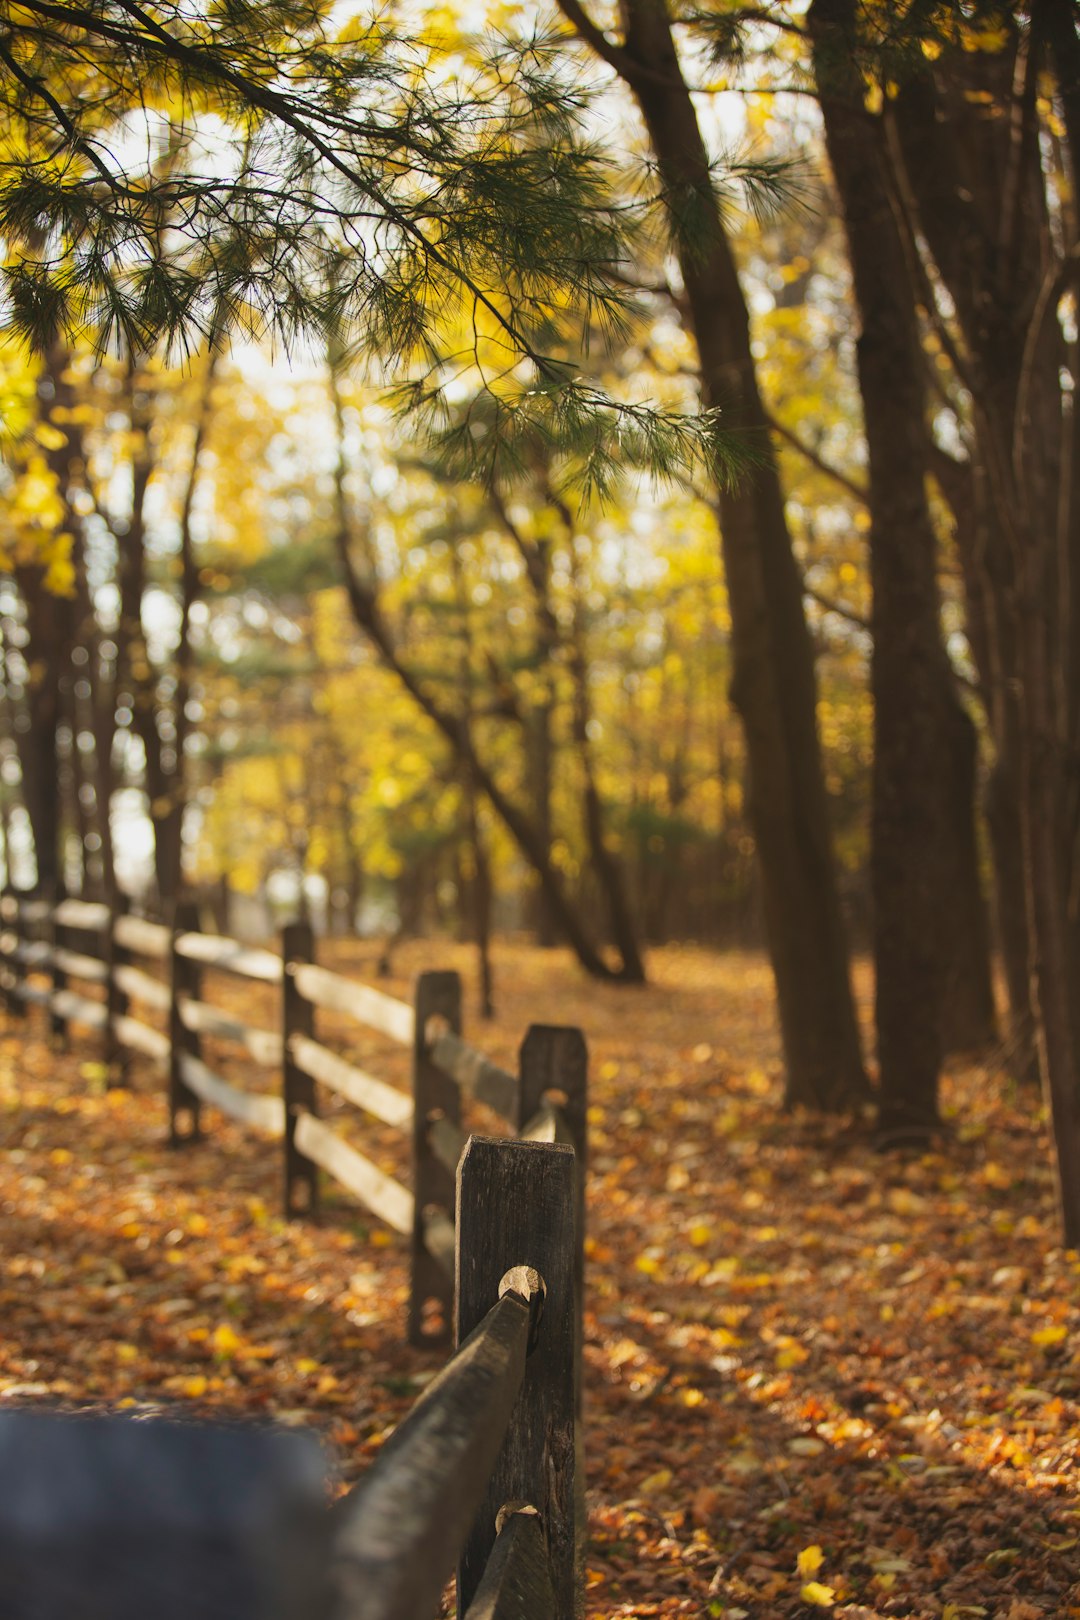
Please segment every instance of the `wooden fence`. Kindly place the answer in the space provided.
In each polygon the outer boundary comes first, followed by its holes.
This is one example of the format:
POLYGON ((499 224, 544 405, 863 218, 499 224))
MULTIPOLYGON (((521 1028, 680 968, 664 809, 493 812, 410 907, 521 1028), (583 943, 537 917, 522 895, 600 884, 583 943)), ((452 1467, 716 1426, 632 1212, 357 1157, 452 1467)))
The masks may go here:
MULTIPOLYGON (((126 1084, 129 1054, 137 1052, 161 1066, 167 1077, 170 1140, 178 1147, 198 1139, 205 1127, 205 1105, 283 1141, 284 1211, 293 1219, 316 1210, 320 1169, 345 1188, 372 1214, 412 1241, 408 1334, 414 1344, 446 1339, 453 1307, 455 1172, 465 1144, 464 1107, 471 1099, 498 1116, 518 1139, 574 1147, 577 1230, 584 1233, 587 1052, 579 1029, 532 1024, 520 1048, 518 1073, 506 1072, 462 1038, 461 983, 454 972, 420 974, 412 1005, 315 964, 311 930, 301 923, 285 928, 280 954, 201 931, 194 907, 178 906, 172 927, 76 898, 45 899, 8 892, 0 898, 0 995, 11 1013, 22 1016, 33 1003, 45 1007, 55 1041, 65 1042, 71 1025, 101 1031, 110 1084, 126 1084), (388 1175, 319 1116, 320 1086, 411 1139, 412 1190, 388 1175), (316 1013, 330 1010, 411 1049, 411 1095, 357 1066, 317 1038, 316 1013), (215 1006, 204 998, 204 977, 210 972, 234 975, 280 988, 278 1028, 260 1028, 215 1006), (231 1042, 249 1056, 261 1077, 276 1076, 276 1089, 249 1091, 230 1082, 208 1065, 202 1048, 205 1037, 231 1042)), ((575 1245, 575 1291, 581 1311, 583 1245, 575 1245)))
POLYGON ((573 1152, 564 1145, 471 1137, 457 1171, 456 1280, 458 1349, 387 1442, 361 1482, 326 1513, 307 1455, 294 1455, 297 1436, 289 1432, 284 1451, 262 1430, 217 1430, 114 1417, 96 1421, 23 1411, 0 1413, 0 1559, 8 1620, 78 1613, 105 1615, 228 1613, 232 1620, 265 1620, 267 1589, 282 1620, 430 1620, 457 1560, 457 1611, 462 1620, 576 1620, 582 1596, 575 1444, 576 1381, 575 1328, 576 1179, 573 1152), (28 1535, 25 1502, 37 1503, 28 1535))

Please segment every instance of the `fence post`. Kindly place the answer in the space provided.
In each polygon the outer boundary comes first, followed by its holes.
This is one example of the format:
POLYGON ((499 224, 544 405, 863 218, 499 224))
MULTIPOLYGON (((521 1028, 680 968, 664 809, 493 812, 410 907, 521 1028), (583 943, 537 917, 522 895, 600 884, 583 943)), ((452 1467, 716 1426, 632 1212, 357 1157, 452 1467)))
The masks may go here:
POLYGON ((532 1024, 527 1031, 519 1051, 519 1115, 515 1127, 522 1132, 542 1106, 548 1093, 555 1093, 567 1133, 557 1139, 568 1142, 575 1150, 575 1286, 576 1354, 578 1365, 578 1399, 581 1388, 580 1370, 583 1341, 584 1249, 586 1214, 587 1127, 587 1045, 581 1030, 575 1027, 532 1024))
POLYGON ((575 1620, 579 1594, 575 1491, 575 1363, 574 1336, 575 1171, 572 1150, 564 1145, 472 1137, 458 1167, 456 1310, 458 1344, 465 1340, 499 1298, 507 1272, 520 1265, 535 1269, 543 1280, 545 1294, 508 1435, 496 1461, 488 1489, 463 1550, 457 1576, 458 1617, 465 1615, 478 1587, 497 1535, 497 1518, 503 1509, 530 1505, 538 1511, 545 1540, 556 1604, 550 1620, 575 1620))
POLYGON ((19 979, 21 968, 17 953, 23 937, 21 923, 21 892, 9 885, 5 890, 4 919, 5 928, 11 934, 13 943, 12 951, 5 955, 4 970, 4 996, 5 1008, 9 1015, 23 1019, 26 1014, 26 1003, 18 993, 19 979))
POLYGON ((105 1037, 105 1060, 107 1071, 107 1085, 111 1088, 126 1088, 130 1086, 130 1057, 117 1032, 117 1021, 129 1011, 130 999, 117 983, 115 976, 117 967, 128 964, 132 954, 116 940, 115 929, 118 918, 127 915, 130 903, 127 895, 115 888, 109 899, 110 915, 105 932, 103 953, 106 965, 106 995, 107 1017, 105 1037))
POLYGON ((460 1095, 457 1086, 430 1060, 430 1020, 442 1018, 452 1033, 461 1034, 461 983, 456 971, 423 972, 417 979, 414 998, 415 1020, 413 1063, 413 1172, 414 1210, 408 1326, 409 1343, 420 1346, 445 1341, 450 1335, 454 1284, 427 1249, 425 1237, 425 1213, 432 1205, 449 1213, 454 1209, 454 1177, 432 1152, 428 1139, 428 1126, 440 1114, 456 1126, 460 1124, 460 1095), (425 1332, 425 1308, 432 1299, 441 1307, 443 1322, 439 1330, 425 1332))
POLYGON ((174 910, 170 951, 170 981, 168 1095, 170 1145, 175 1147, 196 1141, 201 1137, 200 1100, 185 1084, 181 1072, 181 1054, 186 1053, 197 1057, 201 1055, 201 1043, 197 1032, 188 1030, 179 1017, 179 1003, 182 993, 198 1000, 201 992, 201 968, 198 964, 180 956, 175 948, 177 939, 181 933, 198 931, 197 905, 190 901, 177 902, 174 910))
POLYGON ((295 1139, 296 1119, 300 1111, 316 1112, 315 1082, 293 1060, 290 1051, 291 1036, 299 1034, 310 1036, 314 1035, 314 1007, 298 990, 295 977, 295 966, 314 960, 313 931, 307 922, 293 922, 284 928, 282 938, 283 976, 282 1021, 283 1058, 283 1088, 285 1119, 284 1146, 284 1214, 287 1219, 315 1213, 318 1200, 317 1166, 297 1150, 295 1139))
MULTIPOLYGON (((16 894, 15 919, 15 936, 16 950, 20 944, 30 944, 31 929, 23 907, 28 905, 32 898, 32 889, 20 889, 16 894)), ((24 1017, 29 1017, 29 999, 18 994, 19 980, 23 980, 24 989, 29 976, 29 962, 21 962, 16 955, 15 964, 15 998, 24 1017)))
MULTIPOLYGON (((65 931, 56 919, 56 910, 66 897, 64 881, 61 877, 56 883, 49 899, 50 909, 45 922, 44 936, 54 952, 65 944, 65 931)), ((54 1049, 63 1051, 67 1049, 67 1021, 63 1014, 56 1011, 49 1005, 49 1028, 54 1049)), ((68 974, 56 964, 54 956, 50 961, 51 985, 53 996, 66 989, 68 984, 68 974)))

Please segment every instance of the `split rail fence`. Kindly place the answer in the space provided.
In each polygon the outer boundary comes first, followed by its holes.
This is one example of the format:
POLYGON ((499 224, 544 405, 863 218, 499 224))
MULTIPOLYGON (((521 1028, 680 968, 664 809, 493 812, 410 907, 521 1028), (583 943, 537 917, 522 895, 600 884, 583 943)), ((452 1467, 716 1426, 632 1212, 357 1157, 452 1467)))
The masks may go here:
POLYGON ((283 1143, 284 1207, 289 1218, 312 1214, 317 1209, 320 1170, 346 1189, 366 1210, 411 1241, 409 1339, 418 1344, 447 1337, 453 1309, 455 1174, 467 1139, 463 1122, 468 1101, 485 1105, 519 1140, 569 1146, 575 1150, 575 1291, 581 1316, 587 1059, 585 1042, 578 1028, 533 1024, 521 1044, 517 1074, 507 1072, 462 1037, 462 989, 456 972, 429 972, 419 975, 412 1005, 316 964, 310 927, 297 923, 284 928, 280 954, 200 930, 194 906, 178 906, 172 927, 74 897, 52 900, 9 892, 0 897, 0 995, 10 1013, 21 1017, 32 1004, 45 1008, 55 1041, 66 1042, 71 1025, 102 1033, 109 1083, 126 1085, 132 1052, 152 1060, 166 1075, 170 1139, 178 1147, 203 1135, 207 1105, 283 1143), (412 1165, 411 1191, 338 1133, 318 1110, 322 1087, 407 1137, 412 1165), (411 1050, 411 1094, 360 1067, 318 1038, 319 1009, 341 1015, 411 1050), (257 1027, 204 999, 206 974, 222 973, 280 988, 278 1028, 257 1027), (276 1078, 276 1089, 248 1090, 228 1081, 205 1061, 205 1038, 227 1041, 248 1055, 260 1076, 276 1078))
POLYGON ((578 1245, 574 1153, 564 1145, 473 1137, 462 1154, 457 1177, 456 1274, 458 1349, 386 1443, 361 1481, 329 1510, 310 1443, 294 1432, 207 1426, 10 1410, 0 1413, 0 1544, 5 1620, 51 1620, 70 1613, 179 1620, 190 1613, 264 1620, 271 1607, 278 1620, 430 1620, 457 1561, 457 1613, 461 1620, 577 1620, 582 1592, 575 1437, 576 1393, 574 1254, 578 1245))

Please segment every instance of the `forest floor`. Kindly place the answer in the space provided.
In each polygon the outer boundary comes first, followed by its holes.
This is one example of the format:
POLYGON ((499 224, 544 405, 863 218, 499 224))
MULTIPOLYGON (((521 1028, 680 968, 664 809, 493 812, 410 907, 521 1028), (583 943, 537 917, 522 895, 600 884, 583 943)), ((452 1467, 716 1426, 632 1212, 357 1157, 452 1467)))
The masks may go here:
MULTIPOLYGON (((987 1065, 952 1066, 944 1091, 948 1127, 931 1153, 884 1157, 873 1152, 867 1125, 780 1114, 780 1061, 768 970, 761 957, 674 948, 653 953, 647 990, 592 985, 561 955, 506 943, 496 950, 498 1021, 467 1020, 466 1034, 509 1067, 528 1020, 581 1024, 591 1047, 586 1407, 589 1526, 587 1613, 591 1620, 675 1614, 757 1620, 812 1615, 1011 1619, 1080 1616, 1080 1256, 1059 1246, 1042 1109, 987 1065)), ((49 1051, 41 1013, 0 1026, 0 1401, 270 1415, 320 1432, 342 1482, 359 1475, 440 1361, 405 1345, 406 1242, 331 1199, 318 1225, 279 1220, 279 1149, 208 1113, 208 1139, 179 1153, 167 1150, 161 1082, 137 1063, 132 1091, 105 1091, 97 1037, 78 1037, 66 1056, 49 1051)), ((472 954, 451 945, 402 947, 388 989, 403 996, 421 967, 457 965, 472 984, 472 954)), ((370 979, 374 946, 327 946, 326 962, 370 979)), ((273 1009, 260 987, 241 986, 226 1003, 273 1027, 273 1009)), ((388 1131, 366 1149, 401 1175, 404 1155, 388 1131)), ((360 1058, 404 1078, 399 1055, 353 1042, 360 1058)))

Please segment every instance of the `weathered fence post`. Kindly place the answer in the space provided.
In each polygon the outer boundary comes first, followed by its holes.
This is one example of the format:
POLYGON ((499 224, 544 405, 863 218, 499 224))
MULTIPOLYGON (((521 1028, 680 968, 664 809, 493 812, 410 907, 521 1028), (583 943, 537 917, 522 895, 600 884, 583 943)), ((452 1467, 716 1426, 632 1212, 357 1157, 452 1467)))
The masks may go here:
POLYGON ((4 999, 6 1011, 12 1016, 23 1018, 26 1014, 26 1003, 18 992, 21 967, 18 956, 19 948, 22 942, 21 909, 22 894, 9 884, 4 893, 4 925, 12 940, 12 950, 5 954, 4 975, 4 999))
POLYGON ((170 950, 170 987, 168 1092, 170 1145, 179 1146, 199 1139, 201 1135, 200 1099, 185 1083, 182 1074, 182 1054, 201 1056, 200 1036, 186 1027, 180 1016, 180 999, 183 994, 199 1000, 201 989, 201 970, 199 964, 179 955, 176 946, 180 934, 199 931, 197 906, 189 900, 175 905, 170 950))
POLYGON ((415 1019, 413 1062, 413 1174, 414 1206, 408 1334, 411 1345, 425 1345, 450 1337, 453 1294, 453 1281, 428 1251, 425 1236, 425 1214, 433 1206, 449 1213, 454 1208, 454 1176, 432 1151, 428 1138, 428 1125, 441 1115, 456 1126, 460 1124, 460 1089, 430 1060, 431 1020, 440 1018, 454 1035, 461 1031, 461 981, 456 972, 424 972, 417 980, 414 999, 415 1019), (443 1321, 440 1330, 425 1332, 425 1308, 432 1299, 441 1307, 443 1321))
POLYGON ((131 962, 131 953, 117 941, 115 931, 117 919, 127 915, 130 903, 127 895, 116 889, 110 897, 110 915, 104 936, 103 951, 106 967, 106 997, 107 1019, 105 1035, 105 1062, 107 1070, 107 1086, 114 1088, 127 1088, 130 1084, 130 1055, 118 1035, 118 1020, 129 1012, 130 998, 116 981, 116 969, 131 962))
POLYGON ((477 1590, 496 1539, 500 1514, 528 1505, 537 1511, 546 1544, 555 1602, 549 1620, 575 1620, 579 1594, 575 1526, 575 1399, 574 1258, 576 1243, 574 1155, 568 1146, 472 1137, 459 1164, 456 1239, 456 1315, 458 1344, 465 1340, 512 1282, 507 1275, 515 1267, 532 1268, 544 1282, 543 1306, 534 1328, 523 1381, 506 1439, 496 1461, 487 1492, 464 1547, 457 1571, 458 1618, 464 1616, 477 1590))
POLYGON ((283 1061, 283 1088, 285 1119, 284 1144, 284 1212, 287 1219, 315 1213, 318 1197, 317 1166, 298 1150, 295 1139, 298 1112, 316 1113, 315 1082, 293 1060, 290 1049, 292 1035, 314 1035, 314 1007, 298 990, 295 977, 295 966, 314 961, 313 931, 307 922, 293 922, 284 928, 282 938, 283 977, 282 1019, 283 1061))
POLYGON ((583 1582, 586 1519, 582 1408, 585 1282, 584 1274, 586 1217, 588 1056, 586 1040, 580 1029, 568 1026, 530 1025, 519 1051, 519 1115, 516 1128, 522 1132, 549 1101, 555 1104, 555 1141, 569 1143, 575 1150, 575 1222, 574 1267, 575 1397, 577 1464, 576 1479, 577 1552, 580 1562, 579 1581, 583 1582))
POLYGON ((583 1341, 585 1203, 587 1160, 587 1047, 582 1031, 575 1027, 531 1024, 519 1050, 519 1112, 515 1127, 522 1133, 544 1105, 549 1095, 553 1093, 561 1121, 565 1123, 565 1134, 557 1134, 555 1139, 572 1145, 576 1154, 575 1203, 577 1234, 575 1245, 576 1353, 578 1364, 578 1399, 581 1387, 580 1369, 583 1341))
MULTIPOLYGON (((49 900, 49 907, 43 932, 53 954, 50 959, 51 987, 54 996, 67 988, 68 974, 56 963, 55 952, 65 944, 65 933, 62 925, 57 922, 56 911, 66 897, 64 882, 61 877, 56 883, 49 900)), ((54 1049, 65 1050, 67 1046, 67 1019, 50 1004, 49 1013, 49 1028, 54 1049)))

